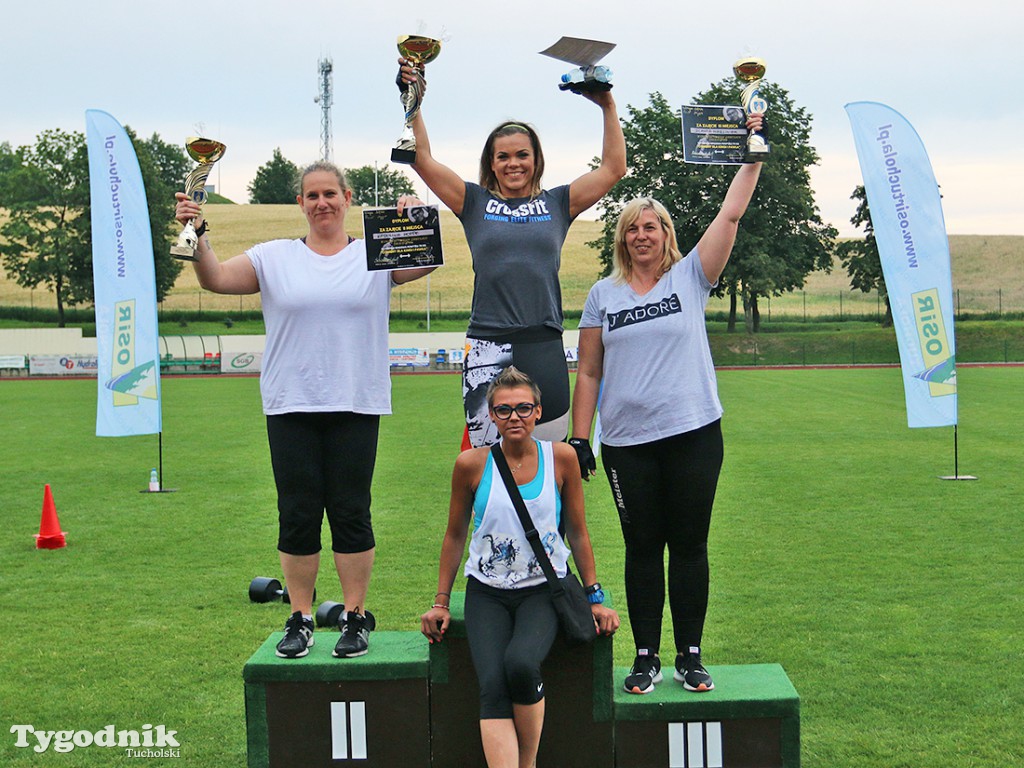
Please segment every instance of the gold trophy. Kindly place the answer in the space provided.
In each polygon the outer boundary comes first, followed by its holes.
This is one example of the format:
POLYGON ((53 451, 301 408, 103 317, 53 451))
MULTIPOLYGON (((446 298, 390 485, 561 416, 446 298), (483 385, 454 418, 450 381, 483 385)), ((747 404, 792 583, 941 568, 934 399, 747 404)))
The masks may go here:
MULTIPOLYGON (((226 146, 221 142, 206 138, 190 137, 184 142, 187 153, 199 163, 188 175, 185 182, 185 194, 192 200, 201 206, 205 203, 208 197, 205 188, 206 182, 214 163, 223 156, 226 146)), ((193 218, 186 223, 170 253, 173 257, 191 261, 199 261, 195 253, 198 241, 193 218)))
MULTIPOLYGON (((746 57, 735 62, 733 70, 736 77, 747 84, 741 94, 741 104, 744 112, 748 117, 752 114, 763 114, 768 109, 768 103, 760 94, 760 84, 766 70, 765 62, 761 58, 751 57, 746 57)), ((749 133, 747 140, 744 161, 749 162, 759 162, 767 159, 770 152, 770 148, 762 130, 749 133)))
POLYGON ((412 127, 412 123, 420 109, 425 88, 425 80, 423 76, 423 69, 426 64, 434 60, 440 53, 441 41, 418 35, 401 35, 397 41, 397 46, 402 57, 411 63, 416 74, 416 82, 406 85, 400 82, 401 100, 405 110, 405 124, 403 132, 392 152, 391 157, 392 162, 404 164, 414 164, 416 154, 416 143, 412 127))

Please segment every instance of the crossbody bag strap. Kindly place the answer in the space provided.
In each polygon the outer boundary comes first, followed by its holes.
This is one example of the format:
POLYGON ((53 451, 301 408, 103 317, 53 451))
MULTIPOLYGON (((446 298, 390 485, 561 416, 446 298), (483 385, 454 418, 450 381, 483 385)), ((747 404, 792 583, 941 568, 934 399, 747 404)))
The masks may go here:
POLYGON ((540 540, 540 536, 534 525, 518 487, 515 482, 505 456, 501 450, 499 443, 491 445, 491 455, 519 518, 527 539, 531 546, 538 561, 553 592, 560 592, 563 588, 551 564, 550 559, 540 540))

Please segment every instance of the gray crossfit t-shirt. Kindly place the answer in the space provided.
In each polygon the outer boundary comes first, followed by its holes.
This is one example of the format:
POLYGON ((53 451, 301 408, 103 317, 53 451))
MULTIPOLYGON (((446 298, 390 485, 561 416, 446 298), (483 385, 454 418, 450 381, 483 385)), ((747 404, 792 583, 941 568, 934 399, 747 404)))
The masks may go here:
POLYGON ((474 271, 474 289, 468 335, 487 337, 538 326, 546 326, 561 332, 563 318, 559 278, 560 254, 571 220, 569 213, 569 186, 562 186, 543 192, 536 198, 515 198, 503 200, 476 184, 466 182, 466 197, 460 217, 471 252, 474 271))
POLYGON ((722 409, 717 392, 717 382, 707 338, 704 311, 711 289, 694 248, 689 255, 673 266, 646 295, 640 296, 627 284, 616 284, 608 277, 596 283, 590 291, 580 321, 579 328, 600 327, 604 351, 600 413, 602 444, 619 447, 646 443, 697 429, 721 417, 722 409))

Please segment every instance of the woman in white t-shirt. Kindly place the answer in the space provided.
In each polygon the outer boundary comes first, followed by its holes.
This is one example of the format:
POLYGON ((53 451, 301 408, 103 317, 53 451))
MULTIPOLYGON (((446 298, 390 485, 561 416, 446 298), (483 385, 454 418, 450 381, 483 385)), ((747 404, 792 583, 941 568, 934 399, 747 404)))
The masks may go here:
MULTIPOLYGON (((176 219, 183 224, 194 217, 199 238, 194 266, 201 287, 219 294, 260 294, 267 334, 260 383, 278 499, 279 523, 278 551, 292 610, 276 655, 286 658, 304 657, 313 643, 312 602, 321 549, 320 530, 325 510, 331 530, 333 555, 347 608, 340 620, 341 635, 333 654, 343 658, 365 654, 375 621, 365 607, 375 548, 370 516, 370 489, 376 454, 379 417, 391 410, 387 335, 391 287, 426 275, 432 268, 385 272, 367 270, 365 244, 347 233, 344 222, 353 195, 341 170, 321 161, 306 168, 298 182, 297 202, 309 224, 308 234, 300 239, 271 241, 220 262, 213 251, 201 208, 183 193, 177 193, 176 219)), ((414 198, 402 198, 399 207, 416 202, 414 198)))
MULTIPOLYGON (((723 453, 720 419, 722 412, 704 321, 704 307, 730 256, 740 220, 756 188, 761 164, 743 165, 735 175, 717 216, 685 259, 678 249, 673 224, 663 205, 648 197, 627 202, 616 226, 613 273, 592 287, 580 321, 578 374, 573 397, 571 445, 576 448, 583 478, 587 479, 597 468, 588 442, 600 392, 602 461, 608 476, 625 542, 625 588, 636 656, 623 688, 629 693, 650 693, 662 678, 659 651, 666 588, 664 552, 669 551, 667 588, 676 649, 675 678, 691 691, 709 691, 715 684, 702 664, 700 646, 708 599, 708 531, 723 453)), ((762 118, 754 114, 746 124, 750 130, 761 130, 762 118)))

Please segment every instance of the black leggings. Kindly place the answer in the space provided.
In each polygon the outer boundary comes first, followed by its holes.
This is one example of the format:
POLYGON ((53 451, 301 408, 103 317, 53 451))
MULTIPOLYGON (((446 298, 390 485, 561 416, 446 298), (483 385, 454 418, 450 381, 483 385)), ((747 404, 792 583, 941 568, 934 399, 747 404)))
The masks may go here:
POLYGON ((273 469, 278 494, 279 528, 278 549, 288 555, 313 555, 321 550, 321 528, 325 509, 332 534, 332 551, 339 553, 360 553, 373 548, 375 544, 370 517, 371 485, 375 463, 380 416, 342 412, 320 413, 298 412, 267 416, 267 428, 273 469))
POLYGON ((517 589, 497 589, 468 577, 465 602, 465 624, 473 662, 479 683, 480 695, 480 719, 508 719, 513 717, 513 704, 535 704, 544 698, 540 667, 549 652, 558 630, 558 623, 547 584, 517 589))
POLYGON ((723 446, 720 419, 702 428, 648 443, 625 447, 602 446, 601 455, 619 515, 625 543, 625 581, 627 605, 636 648, 659 649, 665 593, 664 550, 669 548, 668 591, 676 650, 680 652, 691 646, 700 646, 708 602, 709 573, 707 544, 712 509, 723 457, 723 446))

